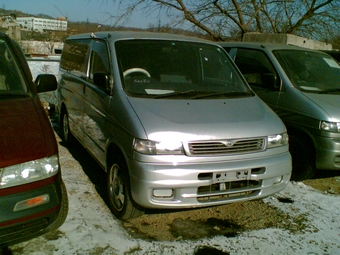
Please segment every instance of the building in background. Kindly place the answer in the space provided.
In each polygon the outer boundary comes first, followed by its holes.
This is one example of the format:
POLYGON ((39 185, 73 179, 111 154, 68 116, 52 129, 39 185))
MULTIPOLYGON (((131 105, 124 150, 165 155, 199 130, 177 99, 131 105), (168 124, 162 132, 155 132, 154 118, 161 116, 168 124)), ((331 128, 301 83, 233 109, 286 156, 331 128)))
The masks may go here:
POLYGON ((31 17, 17 17, 17 25, 24 29, 41 32, 48 31, 67 31, 67 19, 62 17, 60 17, 56 19, 50 19, 31 17))

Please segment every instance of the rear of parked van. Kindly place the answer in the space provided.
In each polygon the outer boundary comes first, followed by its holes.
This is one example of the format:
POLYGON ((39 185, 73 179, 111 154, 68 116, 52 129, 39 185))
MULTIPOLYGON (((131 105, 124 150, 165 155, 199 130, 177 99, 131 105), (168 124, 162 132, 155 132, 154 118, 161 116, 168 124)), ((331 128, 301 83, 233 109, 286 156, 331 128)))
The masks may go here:
POLYGON ((204 40, 176 35, 139 32, 101 32, 93 34, 84 34, 70 37, 66 41, 61 59, 58 90, 60 118, 64 140, 70 143, 74 137, 90 152, 107 173, 107 191, 111 210, 119 219, 127 219, 140 216, 146 208, 164 209, 204 207, 261 198, 271 195, 285 188, 289 180, 291 172, 291 159, 288 149, 288 139, 285 126, 275 113, 258 98, 247 84, 227 54, 221 47, 204 40))
POLYGON ((58 228, 66 219, 68 207, 67 193, 61 177, 57 143, 49 120, 44 110, 37 94, 37 90, 41 92, 55 90, 57 85, 55 77, 50 75, 42 75, 37 77, 36 84, 32 83, 32 77, 24 56, 18 45, 4 34, 0 32, 0 254, 2 248, 39 236, 48 231, 58 228))

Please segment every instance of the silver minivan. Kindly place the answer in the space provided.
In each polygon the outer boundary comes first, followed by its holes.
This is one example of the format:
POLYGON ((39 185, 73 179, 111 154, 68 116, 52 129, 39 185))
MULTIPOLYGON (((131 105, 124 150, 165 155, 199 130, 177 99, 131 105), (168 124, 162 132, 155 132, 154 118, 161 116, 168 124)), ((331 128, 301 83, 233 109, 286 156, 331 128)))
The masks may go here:
POLYGON ((317 170, 340 170, 340 66, 337 61, 325 53, 291 45, 256 42, 224 42, 220 44, 227 50, 257 95, 273 109, 283 120, 288 130, 293 166, 292 179, 299 181, 313 177, 317 170))
POLYGON ((208 41, 186 36, 143 32, 100 32, 93 34, 86 34, 71 36, 65 42, 60 65, 58 95, 59 100, 58 105, 64 141, 71 142, 74 137, 89 151, 107 173, 107 189, 111 211, 118 218, 123 220, 140 216, 146 208, 165 209, 189 208, 220 205, 233 202, 262 198, 273 194, 285 188, 290 178, 292 165, 285 125, 274 112, 254 94, 226 52, 219 46, 208 41))

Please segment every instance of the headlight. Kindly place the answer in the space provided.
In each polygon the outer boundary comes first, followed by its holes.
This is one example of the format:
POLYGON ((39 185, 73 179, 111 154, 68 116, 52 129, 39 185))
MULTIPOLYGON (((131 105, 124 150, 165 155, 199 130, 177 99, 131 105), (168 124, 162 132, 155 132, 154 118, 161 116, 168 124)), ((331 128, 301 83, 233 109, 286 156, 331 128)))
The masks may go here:
POLYGON ((340 122, 333 122, 321 121, 321 122, 320 126, 321 130, 332 132, 340 132, 340 122))
POLYGON ((278 134, 270 136, 268 136, 268 148, 279 147, 279 146, 283 146, 288 144, 288 134, 286 133, 281 133, 283 134, 278 134))
POLYGON ((48 178, 54 175, 58 172, 59 168, 58 156, 54 154, 54 156, 27 162, 7 167, 0 169, 0 188, 5 188, 20 185, 37 181, 48 178))
POLYGON ((183 147, 181 142, 168 141, 158 142, 146 140, 135 139, 134 144, 134 150, 142 154, 155 155, 173 155, 184 154, 183 147))

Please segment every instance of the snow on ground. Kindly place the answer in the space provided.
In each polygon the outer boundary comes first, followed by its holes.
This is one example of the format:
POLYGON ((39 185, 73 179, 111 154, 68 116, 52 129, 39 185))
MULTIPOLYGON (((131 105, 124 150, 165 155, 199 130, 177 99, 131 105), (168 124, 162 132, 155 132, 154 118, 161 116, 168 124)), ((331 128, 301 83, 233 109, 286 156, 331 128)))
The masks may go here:
POLYGON ((274 196, 265 199, 266 202, 291 215, 302 215, 308 218, 309 228, 295 234, 283 229, 270 228, 242 233, 235 237, 227 237, 221 236, 193 241, 176 241, 172 242, 154 241, 147 241, 130 237, 123 227, 121 222, 113 216, 89 179, 83 171, 81 166, 71 155, 65 147, 60 146, 60 159, 63 176, 69 195, 69 213, 66 221, 57 232, 37 238, 27 242, 10 247, 13 254, 31 254, 35 255, 46 254, 170 254, 194 254, 197 247, 210 246, 231 255, 246 254, 274 254, 297 255, 301 254, 320 255, 330 254, 335 255, 340 254, 340 196, 321 193, 299 182, 291 182, 285 190, 274 196), (277 197, 291 199, 294 203, 280 203, 277 197))
POLYGON ((286 189, 277 195, 265 199, 265 201, 277 207, 287 214, 294 215, 303 215, 308 218, 309 228, 302 233, 293 234, 283 229, 265 229, 242 233, 236 237, 227 237, 221 236, 193 241, 179 241, 169 242, 140 240, 131 238, 123 227, 121 222, 113 216, 80 165, 71 155, 65 147, 60 146, 60 158, 63 176, 69 194, 69 212, 67 220, 54 236, 40 237, 24 243, 10 247, 14 254, 149 254, 194 254, 198 247, 207 246, 212 247, 233 255, 244 254, 316 254, 340 254, 340 195, 323 194, 301 183, 291 182, 286 189), (280 203, 276 197, 291 199, 295 203, 280 203))

